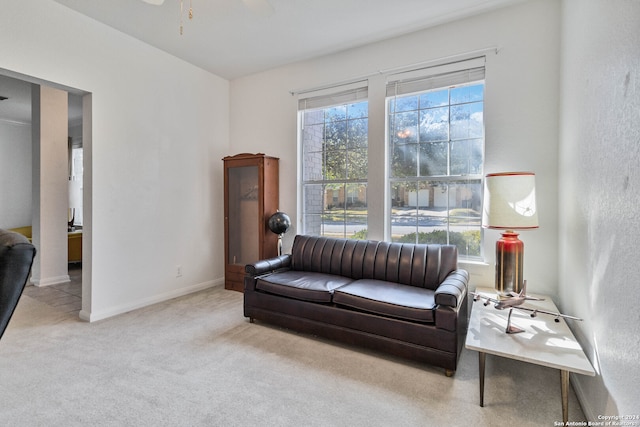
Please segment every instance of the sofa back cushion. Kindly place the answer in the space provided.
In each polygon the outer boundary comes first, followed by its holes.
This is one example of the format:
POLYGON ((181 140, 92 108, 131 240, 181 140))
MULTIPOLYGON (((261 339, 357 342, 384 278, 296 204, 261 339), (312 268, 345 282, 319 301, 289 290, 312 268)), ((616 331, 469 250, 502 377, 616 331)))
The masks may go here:
POLYGON ((334 274, 356 279, 371 279, 388 281, 435 290, 448 274, 457 268, 457 248, 453 245, 395 243, 364 240, 343 239, 313 236, 297 235, 294 240, 292 251, 291 268, 295 270, 334 274))

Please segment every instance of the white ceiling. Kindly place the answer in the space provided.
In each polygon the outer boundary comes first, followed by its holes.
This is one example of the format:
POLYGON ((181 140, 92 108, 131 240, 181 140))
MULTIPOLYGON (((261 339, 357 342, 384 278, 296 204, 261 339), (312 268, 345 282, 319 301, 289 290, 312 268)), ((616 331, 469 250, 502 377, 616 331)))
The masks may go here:
MULTIPOLYGON (((0 102, 0 120, 25 124, 31 123, 31 88, 32 82, 15 77, 11 77, 7 75, 3 75, 3 70, 0 69, 0 96, 8 98, 0 102)), ((74 125, 81 122, 82 114, 82 98, 78 93, 69 92, 69 124, 74 125)))
POLYGON ((9 98, 0 102, 0 119, 7 120, 12 122, 27 123, 31 123, 31 83, 16 79, 6 76, 0 75, 0 96, 9 98))
POLYGON ((180 35, 180 0, 166 0, 162 6, 151 5, 140 0, 54 0, 59 3, 229 80, 286 64, 348 49, 513 4, 524 0, 184 0, 183 35, 180 35), (190 2, 193 7, 194 17, 190 22, 186 16, 190 2))

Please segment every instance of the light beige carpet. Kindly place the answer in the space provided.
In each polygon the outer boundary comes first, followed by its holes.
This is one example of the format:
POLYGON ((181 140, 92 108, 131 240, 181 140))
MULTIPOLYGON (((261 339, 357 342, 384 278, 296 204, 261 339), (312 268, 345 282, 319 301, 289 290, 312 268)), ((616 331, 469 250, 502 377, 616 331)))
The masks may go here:
MULTIPOLYGON (((444 426, 473 425, 502 426, 550 426, 561 420, 560 379, 556 370, 488 356, 485 408, 479 407, 477 353, 463 350, 460 367, 453 378, 445 377, 443 370, 390 357, 283 330, 260 323, 250 324, 242 313, 242 294, 218 287, 91 324, 80 320, 24 295, 0 344, 0 426, 444 426)), ((570 396, 570 421, 585 420, 572 390, 570 396)))

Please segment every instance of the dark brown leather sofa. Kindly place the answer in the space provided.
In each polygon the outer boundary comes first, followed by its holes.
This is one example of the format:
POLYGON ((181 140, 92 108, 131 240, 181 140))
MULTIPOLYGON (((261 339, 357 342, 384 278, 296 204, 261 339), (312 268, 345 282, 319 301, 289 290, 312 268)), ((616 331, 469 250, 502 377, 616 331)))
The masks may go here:
POLYGON ((252 323, 255 319, 293 330, 316 335, 353 345, 363 346, 397 356, 442 367, 449 377, 455 372, 466 332, 468 315, 467 306, 468 272, 457 267, 457 247, 450 245, 420 245, 297 235, 294 240, 291 254, 246 265, 244 297, 244 314, 252 323))

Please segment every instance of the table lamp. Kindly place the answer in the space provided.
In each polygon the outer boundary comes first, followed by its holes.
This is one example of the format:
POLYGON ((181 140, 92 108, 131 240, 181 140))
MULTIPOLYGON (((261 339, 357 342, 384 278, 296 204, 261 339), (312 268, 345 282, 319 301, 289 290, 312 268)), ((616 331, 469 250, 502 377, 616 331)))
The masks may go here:
POLYGON ((503 172, 499 173, 486 174, 485 181, 482 226, 486 228, 504 230, 501 237, 496 243, 496 267, 495 286, 498 293, 520 292, 523 284, 523 265, 524 245, 514 230, 524 230, 538 228, 538 218, 536 206, 535 185, 535 174, 531 172, 503 172))

